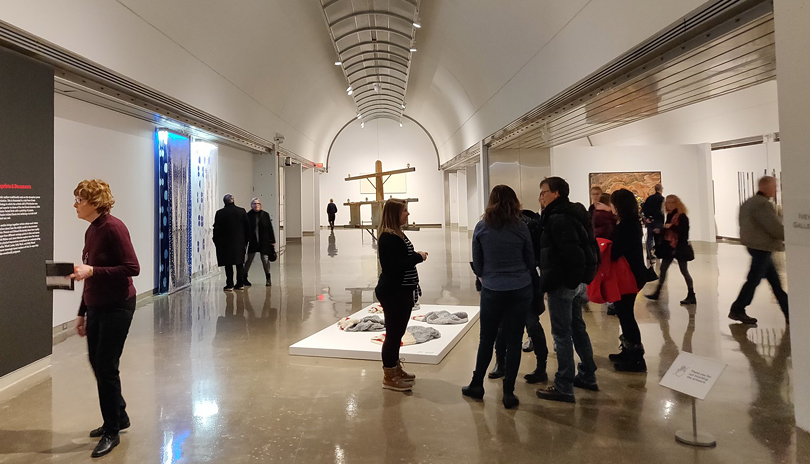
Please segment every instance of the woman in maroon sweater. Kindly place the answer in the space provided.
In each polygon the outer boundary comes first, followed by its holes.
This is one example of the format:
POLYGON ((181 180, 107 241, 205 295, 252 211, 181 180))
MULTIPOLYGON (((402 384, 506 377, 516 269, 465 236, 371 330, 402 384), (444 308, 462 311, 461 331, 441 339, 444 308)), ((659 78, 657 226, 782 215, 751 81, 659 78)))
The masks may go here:
POLYGON ((74 191, 77 217, 91 223, 85 234, 85 244, 82 256, 82 264, 76 265, 72 277, 85 283, 76 324, 77 334, 87 337, 89 358, 96 378, 100 407, 104 422, 102 426, 89 432, 91 437, 100 437, 100 441, 91 455, 97 457, 107 454, 120 442, 119 431, 130 426, 130 421, 126 411, 126 404, 122 396, 119 372, 119 362, 134 313, 136 292, 131 279, 139 274, 140 269, 126 225, 109 213, 115 202, 108 184, 100 179, 81 181, 74 191))

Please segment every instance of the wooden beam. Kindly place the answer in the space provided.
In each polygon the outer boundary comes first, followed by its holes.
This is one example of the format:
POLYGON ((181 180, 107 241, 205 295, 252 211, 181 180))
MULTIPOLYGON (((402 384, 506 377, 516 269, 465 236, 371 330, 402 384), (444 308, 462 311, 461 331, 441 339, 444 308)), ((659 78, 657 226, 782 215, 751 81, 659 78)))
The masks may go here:
POLYGON ((347 181, 363 179, 368 178, 373 178, 379 175, 383 176, 386 175, 390 175, 409 172, 415 172, 415 167, 410 168, 406 168, 378 173, 365 174, 363 175, 346 177, 344 180, 347 181))

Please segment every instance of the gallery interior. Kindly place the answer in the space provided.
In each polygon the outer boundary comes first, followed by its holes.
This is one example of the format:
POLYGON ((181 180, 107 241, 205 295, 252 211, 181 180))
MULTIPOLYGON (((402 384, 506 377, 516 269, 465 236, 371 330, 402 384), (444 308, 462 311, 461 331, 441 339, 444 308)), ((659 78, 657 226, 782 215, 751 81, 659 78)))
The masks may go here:
MULTIPOLYGON (((315 0, 244 2, 205 0, 6 0, 0 3, 0 398, 0 463, 88 463, 97 440, 86 433, 103 422, 86 339, 77 335, 76 320, 85 284, 75 280, 73 290, 46 287, 46 261, 81 264, 88 223, 77 218, 73 190, 83 179, 104 179, 116 199, 111 213, 125 223, 141 269, 133 280, 138 302, 120 362, 120 378, 131 424, 106 460, 119 463, 268 462, 509 462, 810 463, 810 153, 803 139, 810 126, 809 4, 802 0, 536 0, 315 0), (605 306, 591 301, 582 308, 597 366, 598 392, 577 390, 575 404, 541 401, 522 376, 534 370, 534 354, 523 352, 515 393, 522 401, 516 409, 503 408, 499 381, 486 380, 483 402, 461 396, 475 366, 480 321, 471 245, 492 188, 502 183, 514 189, 524 209, 539 211, 540 181, 554 175, 568 180, 571 200, 588 206, 590 186, 631 186, 639 193, 659 182, 688 207, 697 305, 679 305, 688 288, 677 270, 671 270, 661 298, 656 302, 639 295, 633 308, 645 341, 647 372, 616 372, 607 357, 619 345, 620 324, 605 306), (407 394, 381 389, 380 333, 352 332, 362 317, 375 315, 375 289, 380 272, 376 231, 385 199, 406 198, 410 215, 405 234, 430 257, 418 266, 421 295, 409 331, 401 356, 419 379, 407 394), (768 284, 762 281, 748 310, 758 324, 742 324, 727 317, 752 262, 740 239, 739 206, 757 193, 757 180, 765 175, 777 178, 775 205, 783 220, 786 251, 772 254, 792 307, 788 325, 768 284), (250 268, 251 287, 230 293, 213 243, 213 223, 227 193, 246 211, 256 198, 273 221, 278 259, 271 263, 266 287, 261 262, 250 268), (682 359, 699 358, 719 367, 704 398, 663 386, 682 359), (676 432, 694 427, 712 436, 717 446, 697 447, 676 441, 676 432), (447 325, 432 325, 427 314, 441 309, 455 314, 447 325), (334 230, 329 227, 329 200, 338 205, 334 230)), ((557 364, 548 311, 539 316, 548 341, 551 383, 557 364)))

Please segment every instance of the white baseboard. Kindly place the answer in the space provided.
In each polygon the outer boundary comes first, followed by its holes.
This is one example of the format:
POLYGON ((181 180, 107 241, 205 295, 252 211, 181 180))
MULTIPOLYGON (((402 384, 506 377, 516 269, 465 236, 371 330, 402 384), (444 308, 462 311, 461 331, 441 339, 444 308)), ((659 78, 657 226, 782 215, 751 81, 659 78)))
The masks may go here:
POLYGON ((45 380, 50 377, 51 356, 50 355, 21 368, 0 378, 0 404, 20 394, 37 384, 45 380))

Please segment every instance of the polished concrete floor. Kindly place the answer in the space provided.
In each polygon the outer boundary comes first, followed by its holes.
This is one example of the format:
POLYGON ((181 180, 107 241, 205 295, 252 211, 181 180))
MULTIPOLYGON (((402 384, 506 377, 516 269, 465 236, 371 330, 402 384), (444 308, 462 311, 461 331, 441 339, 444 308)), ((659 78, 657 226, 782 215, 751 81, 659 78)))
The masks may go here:
MULTIPOLYGON (((810 437, 794 428, 789 332, 766 283, 759 290, 750 314, 760 319, 758 327, 731 326, 725 315, 747 272, 748 258, 743 247, 724 243, 701 252, 690 266, 695 278, 699 305, 692 310, 678 306, 686 287, 676 268, 670 276, 666 296, 657 304, 638 299, 636 309, 648 355, 647 374, 622 374, 614 372, 606 356, 617 348, 618 321, 593 303, 585 316, 595 350, 601 392, 577 391, 577 405, 539 401, 521 376, 533 369, 533 356, 524 354, 517 394, 522 402, 517 410, 505 410, 500 403, 500 383, 488 380, 483 403, 462 398, 459 388, 469 381, 477 346, 477 328, 472 329, 438 366, 409 365, 419 378, 412 395, 382 390, 380 362, 288 356, 288 346, 372 302, 377 273, 375 251, 367 233, 339 229, 291 245, 274 268, 272 288, 257 285, 243 293, 223 294, 223 275, 195 282, 191 288, 141 305, 136 313, 120 368, 133 426, 122 435, 121 445, 100 461, 112 463, 430 463, 521 463, 525 462, 596 463, 779 463, 810 462, 810 437), (680 351, 689 351, 729 363, 709 397, 698 404, 699 428, 714 435, 718 444, 715 449, 696 449, 674 442, 674 431, 691 427, 690 401, 657 384, 680 351)), ((95 440, 86 438, 87 431, 101 424, 92 372, 87 362, 85 340, 74 336, 54 347, 50 379, 0 405, 0 463, 88 463, 95 440)), ((429 261, 419 266, 424 303, 478 304, 469 266, 470 246, 466 232, 426 229, 408 234, 417 249, 430 252, 429 261)), ((253 267, 251 281, 262 283, 260 267, 253 267)), ((549 373, 557 365, 552 352, 549 373)), ((541 318, 548 331, 547 313, 541 318)))

